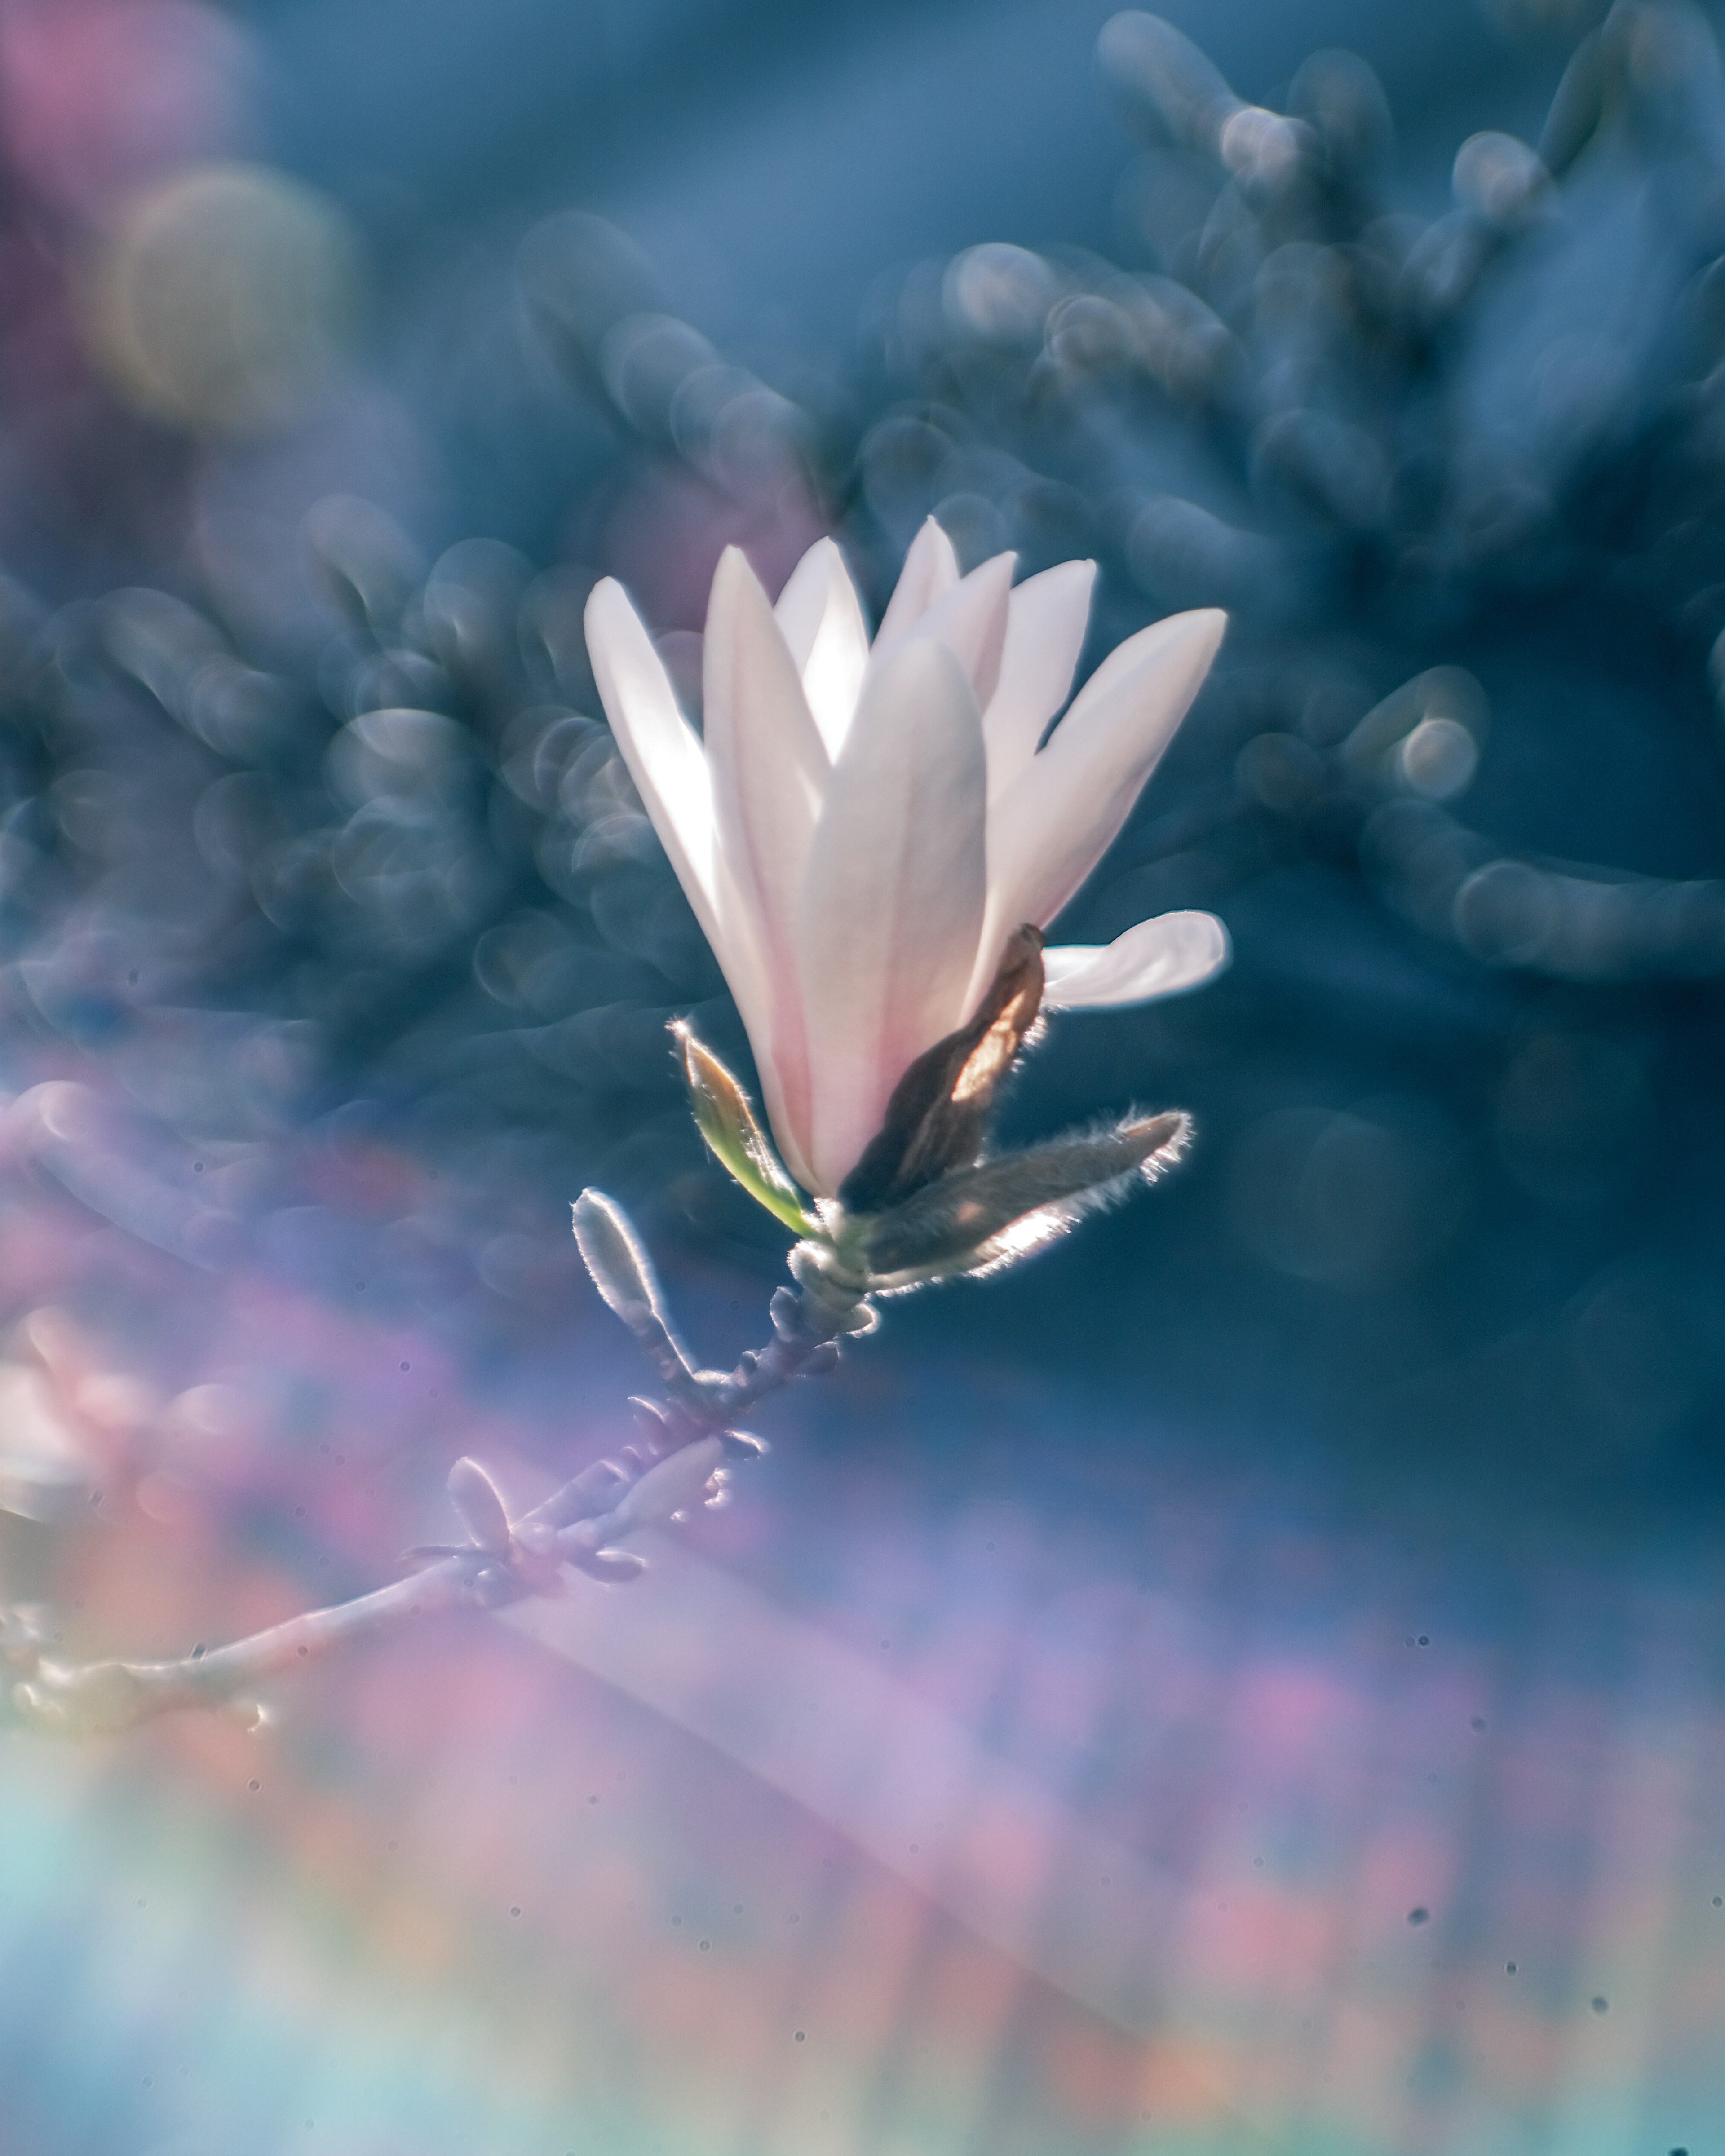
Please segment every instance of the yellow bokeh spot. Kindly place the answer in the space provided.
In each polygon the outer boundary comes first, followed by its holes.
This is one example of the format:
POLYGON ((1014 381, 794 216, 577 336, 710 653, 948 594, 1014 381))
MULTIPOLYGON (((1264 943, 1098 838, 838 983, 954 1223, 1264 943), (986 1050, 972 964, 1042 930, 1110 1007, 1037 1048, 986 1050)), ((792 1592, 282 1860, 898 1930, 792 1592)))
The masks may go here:
POLYGON ((141 189, 121 207, 85 265, 83 316, 91 353, 121 396, 157 418, 199 434, 234 435, 263 432, 290 418, 316 395, 340 357, 356 313, 362 278, 359 244, 338 206, 284 173, 260 166, 225 163, 193 167, 141 189))

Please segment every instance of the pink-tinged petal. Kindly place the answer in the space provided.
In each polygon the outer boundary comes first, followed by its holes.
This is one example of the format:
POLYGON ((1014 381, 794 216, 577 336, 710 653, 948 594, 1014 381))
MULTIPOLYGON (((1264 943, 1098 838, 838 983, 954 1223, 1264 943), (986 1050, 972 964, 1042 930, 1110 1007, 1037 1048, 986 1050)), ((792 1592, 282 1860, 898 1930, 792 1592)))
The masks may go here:
POLYGON ((1092 561, 1069 562, 1028 578, 1011 591, 997 690, 985 708, 983 722, 991 798, 1003 793, 1029 764, 1048 725, 1067 699, 1086 632, 1096 565, 1092 561))
POLYGON ((887 666, 911 639, 929 638, 942 642, 958 658, 971 681, 979 709, 986 709, 999 680, 1015 556, 1007 552, 980 565, 941 597, 896 641, 889 638, 884 624, 871 657, 871 675, 887 666))
POLYGON ((932 516, 926 520, 909 549, 896 585, 875 637, 877 654, 884 644, 889 654, 933 603, 960 581, 957 554, 943 530, 932 516))
POLYGON ((793 1029, 773 970, 757 942, 753 906, 743 896, 722 856, 716 862, 718 911, 726 941, 720 962, 745 1028, 755 1060, 762 1102, 784 1165, 806 1191, 814 1189, 808 1154, 809 1110, 805 1042, 799 1021, 793 1029))
POLYGON ((1106 946, 1055 946, 1045 950, 1045 1009, 1111 1008, 1177 994, 1201 985, 1224 968, 1231 959, 1231 945, 1224 923, 1208 912, 1183 910, 1142 921, 1106 946))
POLYGON ((854 714, 869 653, 869 639, 861 604, 839 548, 830 538, 823 538, 804 555, 781 593, 773 611, 801 679, 806 699, 829 757, 838 756, 854 714))
POLYGON ((1076 893, 1124 824, 1142 788, 1201 685, 1221 640, 1227 617, 1218 610, 1206 609, 1168 618, 1141 632, 1110 656, 1028 768, 989 808, 989 909, 970 990, 973 1000, 987 983, 1006 936, 1024 922, 1044 927, 1076 893))
POLYGON ((892 1087, 911 1062, 960 1024, 985 902, 984 807, 986 771, 979 713, 967 673, 943 643, 916 637, 884 673, 871 675, 844 752, 835 766, 805 880, 798 945, 812 1069, 814 1188, 834 1192, 880 1125, 892 1087))
POLYGON ((773 608, 788 649, 799 671, 806 662, 824 616, 833 557, 837 552, 835 543, 828 536, 814 542, 802 556, 783 587, 773 608))
POLYGON ((711 777, 703 746, 680 711, 662 662, 620 585, 608 578, 596 587, 588 602, 585 622, 589 659, 620 752, 732 993, 755 1052, 769 1117, 791 1172, 806 1183, 808 1163, 771 1060, 773 999, 757 940, 733 877, 718 855, 711 777))
MULTIPOLYGON (((735 903, 761 957, 768 994, 767 1039, 749 1029, 765 1089, 769 1070, 777 1082, 781 1106, 768 1114, 793 1152, 806 1158, 809 1108, 808 1063, 795 955, 795 921, 813 835, 831 770, 826 752, 809 711, 791 654, 764 593, 739 547, 726 548, 716 570, 704 642, 703 686, 704 728, 720 856, 732 879, 735 903)), ((730 930, 722 886, 720 891, 721 925, 730 930)))
POLYGON ((682 715, 661 660, 620 584, 608 578, 594 587, 585 611, 586 645, 599 694, 624 760, 702 927, 722 965, 726 958, 718 923, 712 793, 706 757, 700 739, 682 715))

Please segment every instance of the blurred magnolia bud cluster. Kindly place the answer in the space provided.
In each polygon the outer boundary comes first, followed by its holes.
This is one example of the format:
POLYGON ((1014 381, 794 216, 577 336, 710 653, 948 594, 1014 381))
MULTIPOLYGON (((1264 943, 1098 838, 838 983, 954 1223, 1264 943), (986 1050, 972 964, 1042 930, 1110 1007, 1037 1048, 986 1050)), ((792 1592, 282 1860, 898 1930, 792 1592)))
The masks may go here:
MULTIPOLYGON (((1061 520, 1116 554, 1147 596, 1165 605, 1230 604, 1286 624, 1372 601, 1404 628, 1455 608, 1457 583, 1551 579, 1551 551, 1594 459, 1624 450, 1668 384, 1706 382, 1717 349, 1707 270, 1725 236, 1716 54, 1704 18, 1667 0, 1625 0, 1577 44, 1537 145, 1496 131, 1471 136, 1454 155, 1451 208, 1433 218, 1402 207, 1389 108, 1369 67, 1349 53, 1318 54, 1296 71, 1278 111, 1244 101, 1184 34, 1148 13, 1116 16, 1101 38, 1102 64, 1144 146, 1122 184, 1119 218, 1142 267, 1120 267, 1084 252, 984 244, 882 287, 870 326, 886 381, 916 396, 865 439, 862 475, 871 506, 890 523, 925 514, 1018 539, 1061 520), (1631 182, 1625 162, 1652 182, 1647 237, 1675 307, 1630 329, 1553 288, 1597 276, 1600 254, 1627 253, 1563 202, 1565 183, 1631 182)), ((1681 455, 1712 404, 1711 391, 1685 413, 1681 455)))
POLYGON ((598 711, 584 657, 579 614, 593 578, 574 567, 542 572, 501 542, 468 541, 429 563, 385 513, 357 497, 329 497, 313 508, 300 534, 296 592, 249 575, 240 549, 218 565, 202 594, 137 586, 48 614, 16 586, 4 592, 7 810, 0 846, 0 897, 8 947, 4 988, 16 1043, 39 1039, 50 1069, 92 1054, 123 1074, 136 1101, 186 1138, 253 1144, 369 1092, 488 1146, 512 1123, 575 1133, 572 1175, 606 1168, 614 1145, 650 1145, 655 1088, 688 1163, 701 1156, 680 1116, 665 1021, 714 1000, 721 984, 598 711))
MULTIPOLYGON (((597 1181, 713 1250, 778 1235, 703 1157, 664 1029, 682 1017, 747 1079, 745 1034, 607 724, 583 641, 583 608, 603 575, 627 585, 685 716, 701 727, 706 598, 724 548, 741 546, 770 599, 824 534, 838 542, 871 625, 930 516, 967 572, 1012 548, 1020 583, 1067 561, 1099 565, 1077 682, 1144 623, 1186 608, 1227 608, 1230 638, 1193 717, 1055 935, 1098 948, 1158 914, 1206 910, 1227 924, 1236 968, 1204 998, 1060 1029, 1004 1112, 1010 1144, 1135 1097, 1191 1101, 1207 1140, 1157 1216, 1232 1241, 1172 1282, 1233 1325, 1261 1270, 1344 1295, 1450 1294, 1455 1337, 1521 1309, 1526 1342, 1461 1378, 1513 1404, 1532 1368, 1596 1400, 1669 1401, 1661 1428, 1702 1414, 1705 1360, 1656 1254, 1700 1243, 1690 1212, 1715 1135, 1693 1074, 1717 1067, 1725 923, 1725 104, 1712 28, 1686 0, 1499 0, 1508 28, 1547 39, 1557 89, 1540 127, 1401 145, 1386 96, 1359 58, 1319 53, 1281 85, 1231 83, 1183 32, 1136 11, 1107 24, 1100 56, 1122 146, 1112 244, 1030 248, 993 238, 882 275, 850 344, 816 354, 762 326, 742 361, 624 232, 575 205, 448 270, 416 354, 474 529, 511 532, 430 549, 356 490, 321 500, 284 546, 243 514, 212 513, 125 588, 54 609, 0 584, 0 988, 31 1078, 99 1057, 126 1090, 126 1139, 60 1095, 39 1114, 42 1153, 95 1188, 90 1163, 151 1161, 143 1118, 210 1164, 196 1201, 164 1171, 147 1202, 116 1172, 97 1195, 176 1250, 217 1250, 258 1197, 272 1134, 385 1104, 402 1130, 482 1158, 481 1274, 501 1296, 534 1277, 556 1200, 597 1181)), ((339 316, 342 253, 272 196, 283 245, 339 316)), ((419 1231, 403 1265, 444 1262, 419 1231)))
POLYGON ((1571 980, 1713 978, 1725 973, 1725 893, 1705 844, 1681 841, 1654 803, 1686 757, 1717 796, 1717 737, 1700 708, 1725 619, 1725 567, 1717 513, 1725 319, 1725 107, 1712 29, 1681 0, 1623 0, 1537 25, 1574 47, 1537 142, 1481 131, 1455 152, 1448 210, 1419 214, 1396 168, 1392 115, 1372 70, 1349 53, 1319 53, 1297 69, 1275 109, 1247 101, 1180 30, 1147 13, 1117 15, 1101 41, 1103 68, 1142 145, 1119 198, 1130 268, 1081 252, 985 243, 881 286, 868 328, 879 395, 898 402, 860 434, 860 481, 874 518, 895 533, 932 511, 970 557, 1016 545, 1029 559, 1087 552, 1108 564, 1104 603, 1230 608, 1231 710, 1212 718, 1215 747, 1234 760, 1240 830, 1214 850, 1252 865, 1263 848, 1322 856, 1341 844, 1385 903, 1481 963, 1571 980), (1621 856, 1527 809, 1546 771, 1573 793, 1578 753, 1621 788, 1621 856), (1513 774, 1477 792, 1491 697, 1512 694, 1513 774), (1680 652, 1678 708, 1624 715, 1680 652), (1572 686, 1579 630, 1599 660, 1572 686), (1468 795, 1491 830, 1462 821, 1468 795))

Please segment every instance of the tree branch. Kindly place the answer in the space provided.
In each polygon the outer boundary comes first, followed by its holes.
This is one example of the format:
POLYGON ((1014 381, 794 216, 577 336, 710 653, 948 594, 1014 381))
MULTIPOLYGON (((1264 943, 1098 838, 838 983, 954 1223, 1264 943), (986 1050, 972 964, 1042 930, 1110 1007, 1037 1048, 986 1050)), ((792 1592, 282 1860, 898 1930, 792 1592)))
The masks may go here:
POLYGON ((307 1613, 222 1647, 171 1661, 66 1663, 51 1658, 40 1616, 24 1609, 0 1614, 0 1657, 12 1679, 0 1697, 0 1719, 64 1737, 115 1733, 161 1713, 191 1707, 243 1712, 254 1723, 266 1718, 254 1694, 259 1684, 340 1648, 459 1608, 497 1609, 531 1596, 561 1594, 565 1565, 615 1584, 638 1577, 645 1562, 619 1546, 641 1529, 721 1500, 731 1468, 765 1448, 736 1426, 744 1414, 787 1382, 833 1368, 842 1337, 870 1329, 875 1316, 865 1296, 792 1260, 799 1286, 777 1289, 769 1305, 773 1334, 762 1349, 744 1354, 729 1374, 693 1369, 671 1329, 652 1272, 619 1209, 590 1193, 577 1209, 577 1237, 603 1295, 629 1326, 665 1384, 666 1398, 634 1401, 642 1440, 618 1456, 591 1463, 533 1509, 511 1520, 495 1486, 477 1462, 463 1458, 451 1469, 449 1492, 468 1537, 460 1545, 411 1552, 414 1574, 349 1601, 307 1613))

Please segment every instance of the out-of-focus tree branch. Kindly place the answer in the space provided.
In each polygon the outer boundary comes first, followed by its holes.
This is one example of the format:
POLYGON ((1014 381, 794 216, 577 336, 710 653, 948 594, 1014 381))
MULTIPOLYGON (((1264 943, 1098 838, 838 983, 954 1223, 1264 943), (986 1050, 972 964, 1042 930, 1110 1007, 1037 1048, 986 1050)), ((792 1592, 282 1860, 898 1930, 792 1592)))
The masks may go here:
POLYGON ((457 1460, 448 1490, 466 1537, 459 1544, 410 1552, 413 1575, 347 1602, 310 1612, 225 1645, 171 1661, 66 1662, 54 1658, 43 1614, 24 1608, 0 1614, 0 1656, 11 1678, 0 1698, 0 1720, 69 1738, 115 1733, 159 1714, 190 1707, 239 1712, 255 1723, 267 1718, 255 1695, 260 1685, 341 1647, 461 1608, 495 1609, 531 1596, 561 1594, 562 1568, 572 1565, 610 1584, 638 1577, 645 1561, 620 1546, 642 1529, 724 1501, 731 1468, 764 1448, 735 1425, 757 1403, 794 1378, 833 1368, 840 1337, 869 1328, 875 1317, 868 1301, 822 1281, 774 1292, 772 1338, 726 1374, 692 1368, 670 1328, 656 1283, 620 1212, 590 1193, 577 1209, 578 1235, 598 1284, 655 1363, 667 1396, 634 1401, 640 1442, 587 1466, 532 1509, 512 1518, 489 1474, 472 1459, 457 1460))

